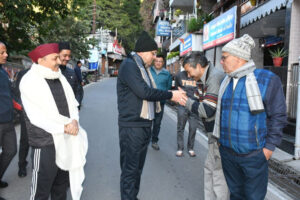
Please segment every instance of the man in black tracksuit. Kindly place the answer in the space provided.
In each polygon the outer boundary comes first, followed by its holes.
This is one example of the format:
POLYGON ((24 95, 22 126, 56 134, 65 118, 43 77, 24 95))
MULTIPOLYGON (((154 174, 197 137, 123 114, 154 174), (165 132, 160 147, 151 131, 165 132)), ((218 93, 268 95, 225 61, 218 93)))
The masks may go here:
POLYGON ((121 189, 121 200, 137 200, 137 195, 139 191, 140 181, 141 176, 147 152, 147 148, 151 137, 151 128, 154 117, 155 108, 160 107, 153 101, 159 101, 169 99, 177 102, 186 95, 180 91, 172 91, 174 92, 159 90, 154 88, 153 80, 149 69, 149 67, 156 55, 157 49, 157 43, 144 31, 136 43, 135 50, 138 53, 132 52, 127 59, 123 61, 120 67, 117 83, 118 106, 119 116, 118 120, 119 126, 120 157, 121 173, 120 187, 121 189))
POLYGON ((70 44, 67 42, 60 42, 59 45, 59 57, 61 61, 61 63, 59 67, 63 75, 64 75, 71 86, 73 90, 74 94, 77 100, 78 90, 78 85, 79 83, 76 75, 74 70, 66 66, 70 60, 71 58, 71 53, 70 44))

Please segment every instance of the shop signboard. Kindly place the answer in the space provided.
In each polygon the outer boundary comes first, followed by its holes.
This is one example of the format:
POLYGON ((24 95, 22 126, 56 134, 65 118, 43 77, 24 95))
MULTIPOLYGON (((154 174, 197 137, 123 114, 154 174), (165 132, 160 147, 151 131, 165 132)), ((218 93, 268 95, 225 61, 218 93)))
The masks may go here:
POLYGON ((97 70, 98 67, 99 53, 98 49, 96 47, 93 49, 89 50, 89 54, 90 53, 88 61, 89 61, 89 69, 96 70, 97 70))
POLYGON ((203 50, 208 49, 212 47, 217 46, 224 43, 229 41, 235 38, 236 26, 236 18, 237 6, 234 6, 234 7, 224 13, 210 22, 204 25, 203 32, 203 50))
POLYGON ((180 44, 180 56, 182 56, 186 54, 191 51, 192 51, 192 34, 188 35, 186 38, 182 39, 184 38, 180 38, 181 43, 180 44))
POLYGON ((89 69, 92 70, 97 70, 98 68, 98 62, 94 62, 90 63, 89 61, 89 69))
POLYGON ((156 29, 156 36, 171 36, 171 27, 168 21, 158 21, 156 29))

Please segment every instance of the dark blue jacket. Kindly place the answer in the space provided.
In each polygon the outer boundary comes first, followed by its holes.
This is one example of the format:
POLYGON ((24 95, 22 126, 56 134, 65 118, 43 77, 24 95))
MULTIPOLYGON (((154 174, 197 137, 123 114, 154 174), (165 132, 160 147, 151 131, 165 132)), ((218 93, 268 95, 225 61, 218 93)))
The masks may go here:
POLYGON ((11 87, 11 83, 9 79, 9 77, 7 73, 2 67, 0 64, 0 123, 7 123, 12 121, 13 119, 13 99, 11 87))
POLYGON ((233 81, 231 80, 222 97, 221 108, 221 118, 220 143, 224 146, 230 148, 236 152, 242 154, 249 153, 264 148, 264 147, 274 152, 275 147, 281 143, 282 131, 286 123, 286 108, 285 99, 282 88, 281 82, 278 76, 267 70, 257 69, 254 72, 260 91, 264 105, 265 111, 257 114, 252 114, 250 111, 246 94, 246 90, 245 83, 246 77, 240 78, 234 90, 233 89, 233 81))
POLYGON ((152 101, 159 101, 173 98, 172 97, 172 93, 170 92, 152 88, 147 85, 143 78, 140 70, 133 58, 129 55, 127 59, 124 60, 120 66, 117 82, 117 87, 118 107, 119 115, 118 119, 120 127, 151 127, 152 121, 140 117, 142 106, 143 100, 152 101))
POLYGON ((82 79, 81 68, 76 65, 74 69, 76 75, 79 83, 80 85, 82 83, 82 79))

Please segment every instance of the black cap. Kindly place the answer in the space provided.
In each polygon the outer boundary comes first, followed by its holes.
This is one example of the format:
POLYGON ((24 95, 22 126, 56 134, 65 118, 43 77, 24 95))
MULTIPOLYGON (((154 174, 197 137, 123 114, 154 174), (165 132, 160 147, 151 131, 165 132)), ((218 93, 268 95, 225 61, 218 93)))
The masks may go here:
POLYGON ((70 43, 68 42, 59 42, 59 51, 64 50, 71 50, 70 47, 70 43))
POLYGON ((157 50, 158 47, 156 42, 154 40, 147 32, 143 31, 141 35, 138 39, 135 45, 135 47, 134 51, 137 52, 145 52, 150 51, 157 50))

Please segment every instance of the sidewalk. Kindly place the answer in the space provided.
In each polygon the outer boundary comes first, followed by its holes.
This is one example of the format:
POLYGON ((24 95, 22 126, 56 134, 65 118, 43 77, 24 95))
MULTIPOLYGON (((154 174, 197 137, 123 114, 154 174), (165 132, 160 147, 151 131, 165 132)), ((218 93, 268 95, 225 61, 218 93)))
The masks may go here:
MULTIPOLYGON (((293 160, 293 156, 285 152, 278 148, 276 148, 269 162, 269 178, 268 189, 267 194, 265 200, 288 200, 299 199, 300 193, 300 160, 293 160)), ((207 136, 203 133, 197 129, 196 139, 199 143, 207 149, 208 147, 208 140, 207 136)), ((177 116, 175 111, 170 107, 166 105, 165 111, 173 120, 177 121, 177 116)), ((186 126, 184 130, 188 132, 188 126, 186 126)))

